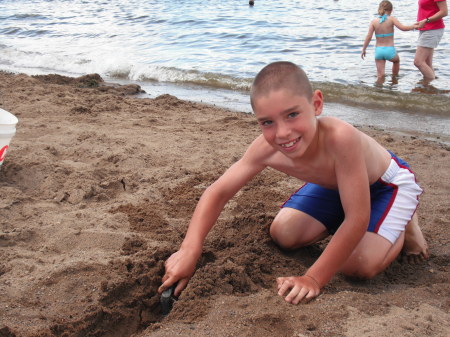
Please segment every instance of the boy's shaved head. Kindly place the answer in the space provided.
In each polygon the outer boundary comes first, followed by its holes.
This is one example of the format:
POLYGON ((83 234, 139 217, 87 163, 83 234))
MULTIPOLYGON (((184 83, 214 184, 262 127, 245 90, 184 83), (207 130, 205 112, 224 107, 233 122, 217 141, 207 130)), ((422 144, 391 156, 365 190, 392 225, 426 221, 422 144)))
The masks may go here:
POLYGON ((312 87, 306 74, 302 69, 293 63, 284 61, 272 63, 264 67, 256 76, 252 84, 250 98, 252 107, 254 107, 254 101, 259 97, 268 95, 272 91, 283 89, 289 90, 294 94, 306 97, 310 101, 312 97, 313 93, 312 87))

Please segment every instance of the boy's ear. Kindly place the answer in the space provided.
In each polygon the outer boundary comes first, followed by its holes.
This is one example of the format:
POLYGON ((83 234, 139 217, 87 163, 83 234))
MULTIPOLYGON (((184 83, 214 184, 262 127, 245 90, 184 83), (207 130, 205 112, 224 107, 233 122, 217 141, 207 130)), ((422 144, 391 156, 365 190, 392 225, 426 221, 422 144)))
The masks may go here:
POLYGON ((312 103, 314 107, 314 111, 316 116, 318 116, 322 113, 323 109, 323 95, 321 91, 319 90, 315 90, 312 97, 312 103))

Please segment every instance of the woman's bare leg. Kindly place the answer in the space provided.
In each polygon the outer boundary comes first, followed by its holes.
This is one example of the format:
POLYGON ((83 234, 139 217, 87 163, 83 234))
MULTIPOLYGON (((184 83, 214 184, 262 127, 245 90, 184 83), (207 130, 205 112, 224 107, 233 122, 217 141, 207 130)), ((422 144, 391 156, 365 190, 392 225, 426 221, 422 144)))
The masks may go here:
POLYGON ((429 48, 417 46, 416 52, 414 60, 414 64, 420 71, 424 77, 426 79, 431 80, 435 78, 435 74, 434 70, 432 66, 432 62, 434 50, 433 48, 429 48))

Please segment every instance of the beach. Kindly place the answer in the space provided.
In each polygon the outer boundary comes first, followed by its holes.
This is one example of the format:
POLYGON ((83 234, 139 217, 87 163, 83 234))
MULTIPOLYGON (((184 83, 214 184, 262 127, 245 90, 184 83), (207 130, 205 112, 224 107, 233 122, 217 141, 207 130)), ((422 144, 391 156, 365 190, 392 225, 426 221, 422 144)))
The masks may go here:
POLYGON ((269 239, 268 228, 279 207, 303 183, 271 169, 265 170, 229 202, 207 239, 196 273, 167 316, 162 315, 157 291, 164 271, 164 262, 180 245, 196 203, 204 189, 242 155, 248 145, 260 132, 253 115, 179 99, 165 94, 152 99, 139 97, 140 86, 107 84, 96 74, 73 78, 56 75, 32 76, 0 72, 0 108, 9 111, 20 120, 0 173, 0 336, 339 336, 448 336, 450 332, 448 265, 449 243, 449 146, 421 138, 368 126, 358 126, 412 165, 424 190, 418 212, 421 227, 430 247, 430 259, 416 266, 399 259, 371 281, 356 281, 337 274, 312 303, 292 306, 276 294, 276 277, 303 273, 321 253, 327 242, 293 252, 283 252, 269 239))

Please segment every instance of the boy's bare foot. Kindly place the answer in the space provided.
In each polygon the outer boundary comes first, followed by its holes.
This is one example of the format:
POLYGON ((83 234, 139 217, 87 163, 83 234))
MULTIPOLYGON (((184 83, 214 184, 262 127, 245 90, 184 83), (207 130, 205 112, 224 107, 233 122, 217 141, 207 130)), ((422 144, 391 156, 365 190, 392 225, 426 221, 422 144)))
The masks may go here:
POLYGON ((407 261, 408 263, 415 264, 420 263, 429 258, 428 245, 419 226, 417 212, 416 213, 408 224, 405 229, 405 237, 404 244, 402 250, 402 259, 407 261))

